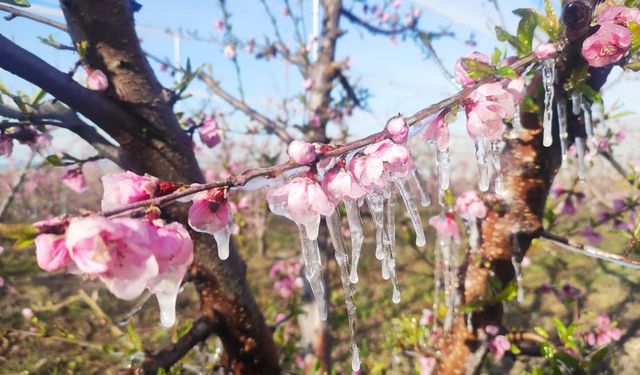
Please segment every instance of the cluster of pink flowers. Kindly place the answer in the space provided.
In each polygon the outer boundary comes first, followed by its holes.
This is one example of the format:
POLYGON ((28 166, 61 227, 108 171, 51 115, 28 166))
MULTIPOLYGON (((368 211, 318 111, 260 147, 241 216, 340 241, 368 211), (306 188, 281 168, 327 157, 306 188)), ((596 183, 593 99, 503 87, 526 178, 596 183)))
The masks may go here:
POLYGON ((77 167, 79 168, 68 169, 62 177, 62 182, 68 187, 72 190, 77 193, 83 193, 87 188, 87 184, 81 167, 77 167))
POLYGON ((456 210, 461 217, 465 219, 470 220, 481 219, 485 217, 487 213, 487 207, 475 191, 471 190, 460 195, 456 200, 456 210))
POLYGON ((274 263, 269 272, 269 277, 275 281, 274 288, 281 294, 283 298, 288 299, 298 290, 302 287, 302 281, 300 277, 302 266, 300 262, 292 260, 284 261, 281 260, 274 263))
POLYGON ((127 218, 110 219, 100 216, 74 218, 64 217, 49 220, 34 224, 43 232, 35 239, 37 263, 43 270, 50 272, 66 268, 70 273, 96 275, 116 297, 127 300, 139 297, 146 288, 157 296, 161 314, 161 321, 164 326, 172 326, 175 322, 175 303, 182 280, 193 258, 193 244, 187 230, 179 223, 166 224, 160 220, 146 220, 127 218))
MULTIPOLYGON (((493 140, 501 138, 504 130, 503 122, 512 120, 516 114, 514 110, 524 97, 524 82, 523 78, 509 79, 505 78, 497 82, 483 84, 471 93, 464 103, 464 107, 467 117, 467 132, 474 140, 483 139, 493 140)), ((455 72, 457 80, 465 87, 472 87, 477 82, 468 74, 461 60, 456 64, 455 72)), ((465 57, 488 65, 490 61, 488 56, 475 52, 465 57)))
POLYGON ((640 24, 640 9, 627 7, 619 5, 615 5, 604 8, 597 16, 596 21, 600 26, 598 30, 584 41, 582 48, 582 54, 590 66, 597 67, 603 67, 620 61, 627 53, 631 45, 632 36, 628 28, 629 23, 633 23, 640 24))
POLYGON ((490 336, 489 347, 489 351, 495 356, 497 360, 501 360, 504 356, 511 348, 511 344, 509 340, 506 336, 498 334, 500 331, 499 327, 493 325, 489 325, 485 327, 486 333, 490 336))
POLYGON ((610 344, 621 339, 621 332, 619 328, 615 327, 612 323, 609 317, 605 315, 601 315, 596 318, 596 327, 593 332, 589 332, 586 337, 587 342, 590 346, 599 347, 605 346, 610 344))
POLYGON ((9 129, 10 131, 0 130, 0 156, 11 157, 14 146, 13 141, 15 140, 22 144, 29 146, 34 151, 42 150, 50 146, 52 138, 48 132, 40 132, 33 126, 23 126, 18 129, 17 128, 9 129))
MULTIPOLYGON (((304 226, 310 239, 316 239, 321 215, 329 216, 340 201, 347 199, 356 200, 367 193, 383 191, 391 180, 404 178, 415 169, 409 149, 405 146, 408 136, 408 126, 402 117, 398 116, 388 122, 385 132, 389 138, 368 146, 359 154, 353 157, 347 165, 343 160, 333 165, 329 164, 328 169, 322 174, 310 171, 289 181, 283 185, 270 190, 266 198, 273 213, 287 217, 304 226)), ((294 141, 289 145, 288 152, 290 159, 301 165, 308 165, 317 159, 317 150, 323 145, 313 145, 303 141, 294 141)), ((324 163, 319 163, 313 167, 320 169, 324 163)))

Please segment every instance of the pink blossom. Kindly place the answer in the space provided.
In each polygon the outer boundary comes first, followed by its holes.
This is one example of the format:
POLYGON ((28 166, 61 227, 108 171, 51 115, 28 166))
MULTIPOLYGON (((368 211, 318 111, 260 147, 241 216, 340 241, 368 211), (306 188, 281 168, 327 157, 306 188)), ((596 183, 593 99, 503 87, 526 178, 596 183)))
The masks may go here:
MULTIPOLYGON (((456 63, 455 68, 455 74, 457 81, 465 87, 469 87, 474 85, 475 81, 471 78, 469 76, 462 64, 462 59, 456 63)), ((490 62, 490 57, 478 52, 474 52, 464 57, 471 59, 487 64, 491 63, 490 62)))
POLYGON ((222 133, 218 123, 213 116, 207 116, 200 127, 198 127, 198 133, 202 142, 209 148, 213 148, 221 142, 222 138, 222 133))
POLYGON ((499 360, 503 358, 505 353, 510 350, 511 344, 507 337, 501 335, 493 337, 489 343, 489 349, 492 354, 499 360))
POLYGON ((284 185, 271 189, 267 195, 267 200, 271 211, 275 214, 284 216, 289 218, 295 222, 304 226, 310 239, 314 240, 317 236, 320 219, 320 215, 327 216, 333 212, 334 206, 329 200, 318 183, 309 175, 305 175, 293 179, 284 185))
POLYGON ((423 139, 427 142, 431 142, 435 141, 436 147, 441 151, 446 150, 449 146, 449 130, 448 125, 447 116, 449 112, 445 110, 438 115, 425 129, 422 134, 423 139))
POLYGON ((431 357, 418 356, 419 368, 419 374, 422 375, 432 375, 437 365, 437 362, 435 358, 431 357))
POLYGON ((287 16, 290 14, 290 9, 288 7, 284 6, 281 9, 281 14, 286 17, 287 16))
POLYGON ((148 199, 156 192, 158 180, 148 175, 140 176, 132 172, 128 171, 127 172, 110 174, 102 177, 103 188, 104 190, 102 202, 102 210, 109 210, 122 206, 139 201, 148 199))
POLYGON ((157 245, 149 224, 134 219, 124 218, 109 219, 97 216, 72 219, 67 230, 67 234, 65 244, 69 252, 70 257, 81 272, 98 275, 100 279, 115 296, 121 299, 130 300, 139 296, 147 286, 151 280, 158 276, 159 270, 158 263, 150 250, 157 245))
POLYGON ((435 316, 432 310, 430 309, 423 309, 422 311, 422 315, 420 320, 419 323, 424 326, 433 324, 435 320, 435 316))
POLYGON ((224 190, 220 189, 214 189, 214 190, 202 192, 195 195, 188 214, 188 220, 189 224, 194 230, 212 234, 223 230, 229 228, 233 225, 233 218, 229 202, 224 196, 224 190))
POLYGON ((36 252, 36 259, 39 267, 48 272, 51 272, 65 268, 69 259, 69 252, 65 245, 65 240, 63 235, 51 234, 44 233, 37 236, 35 240, 36 252))
POLYGON ((312 114, 309 120, 309 126, 313 128, 317 128, 321 127, 321 123, 320 118, 316 113, 312 114))
POLYGON ((62 178, 62 182, 72 190, 77 193, 83 193, 87 188, 87 184, 81 168, 74 168, 76 169, 71 169, 66 172, 65 173, 62 178))
POLYGON ((492 102, 480 102, 467 107, 467 121, 466 126, 468 134, 475 140, 480 138, 493 139, 499 139, 502 135, 504 130, 503 121, 503 117, 501 117, 500 112, 503 108, 492 102))
POLYGON ((496 336, 499 334, 500 330, 500 329, 498 326, 494 325, 487 325, 485 328, 486 333, 490 335, 491 336, 496 336))
POLYGON ((611 23, 606 23, 601 25, 597 32, 592 35, 585 40, 582 47, 582 54, 590 66, 597 67, 603 67, 618 62, 627 52, 631 43, 631 33, 626 27, 611 23))
POLYGON ((328 198, 332 203, 337 204, 341 201, 347 199, 356 200, 362 197, 366 194, 366 190, 358 184, 353 172, 346 170, 341 166, 336 166, 326 173, 322 182, 322 188, 328 198))
POLYGON ((305 165, 315 161, 316 157, 317 157, 316 153, 315 148, 311 143, 306 142, 302 140, 293 140, 289 145, 287 150, 289 158, 298 164, 305 165))
POLYGON ((537 58, 542 60, 551 58, 555 56, 557 52, 557 49, 553 43, 540 43, 534 50, 534 52, 537 58))
POLYGON ((21 311, 22 316, 26 319, 29 320, 34 317, 33 311, 29 308, 23 308, 21 311))
POLYGON ((311 78, 306 78, 303 82, 303 87, 304 91, 309 91, 313 88, 314 84, 314 80, 311 78))
POLYGON ((302 267, 301 263, 293 260, 287 261, 277 261, 271 268, 269 272, 269 277, 275 280, 274 287, 284 298, 289 298, 300 288, 299 277, 302 267))
MULTIPOLYGON (((495 82, 493 83, 487 83, 480 86, 469 95, 470 100, 477 104, 484 103, 503 119, 512 119, 515 113, 515 109, 516 99, 510 90, 505 86, 504 82, 495 82)), ((520 95, 524 87, 524 81, 516 81, 521 83, 516 83, 512 86, 512 90, 516 93, 520 95)))
POLYGON ((609 317, 605 315, 601 315, 596 318, 596 322, 597 326, 594 332, 590 332, 587 336, 587 341, 589 345, 599 347, 608 345, 615 341, 619 341, 621 337, 621 331, 616 327, 612 326, 611 321, 609 317))
POLYGON ((223 30, 225 25, 223 21, 219 19, 214 21, 213 25, 216 30, 221 31, 223 30))
POLYGON ((408 138, 408 132, 409 130, 408 125, 405 120, 402 116, 396 116, 388 121, 386 125, 386 130, 390 136, 392 141, 396 143, 405 143, 408 138))
POLYGON ((623 6, 617 5, 609 6, 605 8, 598 14, 596 19, 598 24, 614 23, 618 25, 627 26, 629 22, 640 23, 640 9, 634 8, 630 8, 623 6))
POLYGON ((223 49, 223 52, 224 54, 227 58, 232 60, 233 59, 236 57, 236 53, 235 48, 231 45, 225 45, 223 49))
POLYGON ((106 91, 109 86, 109 82, 106 76, 102 71, 98 69, 94 70, 87 68, 88 75, 86 81, 87 88, 91 90, 98 91, 106 91))
POLYGON ((397 144, 389 140, 385 140, 366 147, 363 152, 366 157, 366 170, 369 179, 385 176, 388 178, 403 178, 415 168, 410 151, 405 145, 397 144))
POLYGON ((245 45, 245 51, 250 54, 251 54, 254 52, 255 44, 255 39, 253 38, 248 38, 245 45))
POLYGON ((392 6, 395 8, 399 8, 402 4, 402 1, 400 0, 395 0, 392 2, 392 6))
POLYGON ((456 210, 461 217, 465 218, 474 219, 478 218, 481 219, 485 217, 487 213, 487 209, 484 203, 480 198, 476 192, 472 190, 464 193, 459 196, 456 200, 456 210))
POLYGON ((566 215, 571 216, 575 215, 577 211, 572 199, 571 195, 569 195, 561 202, 558 209, 561 214, 565 214, 566 215))
POLYGON ((2 135, 0 135, 0 156, 7 155, 5 156, 10 157, 12 153, 13 149, 13 139, 10 137, 2 135))
POLYGON ((457 223, 456 223, 452 214, 449 213, 444 215, 435 215, 429 219, 429 224, 433 226, 436 230, 438 236, 442 236, 446 238, 451 238, 456 242, 460 242, 460 235, 457 223))

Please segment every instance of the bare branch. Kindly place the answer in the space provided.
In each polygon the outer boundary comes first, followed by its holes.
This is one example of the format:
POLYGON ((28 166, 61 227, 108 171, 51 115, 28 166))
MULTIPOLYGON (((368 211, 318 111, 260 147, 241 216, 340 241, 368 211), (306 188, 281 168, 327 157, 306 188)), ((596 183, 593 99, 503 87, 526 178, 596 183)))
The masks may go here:
POLYGON ((633 260, 619 255, 610 253, 593 246, 580 244, 570 239, 545 231, 540 235, 540 239, 550 242, 563 249, 593 258, 599 259, 619 265, 627 268, 640 269, 640 261, 633 260))
POLYGON ((351 22, 356 25, 364 28, 368 31, 372 33, 384 35, 394 35, 401 34, 407 31, 415 30, 416 24, 412 23, 399 28, 387 29, 382 28, 375 26, 368 22, 360 18, 353 13, 347 9, 343 7, 341 10, 341 14, 347 18, 351 22))
POLYGON ((198 78, 208 86, 215 94, 235 108, 243 112, 253 120, 259 123, 266 128, 272 131, 281 139, 286 143, 290 143, 293 139, 286 131, 283 127, 251 107, 244 101, 233 96, 222 88, 214 78, 202 71, 198 73, 198 78))
POLYGON ((67 28, 65 24, 56 21, 45 17, 40 16, 12 6, 0 4, 0 11, 4 11, 10 14, 4 18, 9 21, 14 18, 21 17, 33 20, 40 23, 53 27, 62 31, 67 31, 67 28))
POLYGON ((28 170, 33 159, 35 155, 35 152, 31 152, 31 153, 23 168, 21 169, 15 182, 11 187, 10 191, 7 197, 3 201, 0 205, 0 219, 1 221, 7 209, 13 201, 17 192, 24 181, 28 170))
POLYGON ((345 91, 348 97, 353 101, 354 105, 354 106, 359 107, 361 108, 361 104, 359 99, 358 97, 346 76, 341 72, 343 71, 338 71, 338 79, 341 85, 345 91))
POLYGON ((614 158, 612 154, 607 151, 603 151, 598 153, 611 164, 615 171, 623 177, 625 181, 633 187, 637 187, 640 188, 636 184, 634 180, 629 178, 629 174, 623 166, 614 158))

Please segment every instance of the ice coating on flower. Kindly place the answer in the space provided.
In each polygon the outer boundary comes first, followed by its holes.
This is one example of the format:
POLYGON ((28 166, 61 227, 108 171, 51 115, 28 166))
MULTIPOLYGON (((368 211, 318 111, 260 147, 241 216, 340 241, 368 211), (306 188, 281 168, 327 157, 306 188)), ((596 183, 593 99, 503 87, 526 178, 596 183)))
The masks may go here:
POLYGON ((402 116, 398 116, 389 120, 386 126, 386 130, 389 134, 393 142, 398 143, 405 143, 408 138, 409 129, 408 125, 405 120, 402 116))
POLYGON ((40 234, 35 238, 36 254, 36 259, 39 267, 48 272, 51 272, 65 268, 67 264, 69 257, 68 251, 65 245, 65 241, 64 236, 53 234, 40 234))
POLYGON ((542 60, 551 58, 555 56, 557 52, 557 49, 553 43, 540 43, 534 50, 534 54, 535 54, 537 58, 542 60))
POLYGON ((422 134, 423 139, 427 142, 435 142, 436 146, 438 150, 442 151, 447 149, 449 145, 449 130, 446 118, 448 111, 443 111, 430 122, 424 130, 422 134))
POLYGON ((195 195, 188 214, 188 223, 196 231, 208 233, 213 235, 217 244, 219 257, 223 260, 228 258, 229 254, 229 246, 230 236, 233 231, 234 226, 233 217, 231 206, 228 200, 224 195, 224 189, 214 189, 208 192, 202 192, 195 195))
POLYGON ((585 40, 582 47, 582 54, 590 66, 597 67, 603 67, 618 62, 627 52, 631 44, 631 33, 626 27, 611 23, 606 23, 601 25, 599 29, 592 35, 585 40))
POLYGON ((362 197, 366 194, 366 190, 360 186, 352 172, 344 169, 344 167, 336 166, 329 171, 324 177, 322 183, 322 188, 326 195, 332 203, 337 204, 341 201, 347 199, 356 200, 362 197))
POLYGON ((109 85, 108 80, 106 76, 102 71, 98 69, 94 70, 89 70, 88 68, 88 73, 86 83, 88 89, 96 91, 104 91, 108 89, 109 85))
POLYGON ((468 134, 475 140, 478 139, 499 139, 502 135, 504 130, 503 119, 498 112, 501 108, 490 102, 483 102, 472 105, 467 113, 467 121, 466 125, 468 134))
POLYGON ((415 167, 409 150, 405 145, 397 144, 390 140, 385 140, 366 147, 363 152, 364 155, 354 157, 349 164, 349 168, 363 188, 368 191, 382 191, 390 179, 400 179, 406 177, 415 167))
POLYGON ((104 190, 102 202, 102 210, 108 210, 113 209, 121 206, 139 201, 149 199, 156 189, 157 179, 150 176, 140 176, 132 172, 128 171, 127 172, 110 174, 102 177, 103 188, 104 190))
POLYGON ((598 24, 613 23, 620 25, 627 26, 629 22, 640 23, 640 9, 635 8, 631 8, 619 5, 615 5, 613 6, 609 6, 605 8, 597 15, 596 19, 598 24))
POLYGON ((289 158, 294 161, 298 164, 303 165, 308 164, 312 162, 316 159, 316 153, 314 145, 311 144, 302 140, 293 140, 289 145, 287 151, 289 158))
POLYGON ((80 167, 66 171, 62 178, 62 182, 72 190, 77 193, 81 193, 87 190, 87 184, 84 176, 80 167))
POLYGON ((452 214, 446 214, 444 215, 435 215, 429 219, 429 224, 435 228, 438 235, 451 238, 456 242, 460 242, 460 235, 457 223, 456 223, 452 214))
POLYGON ((296 177, 284 185, 277 188, 271 189, 267 195, 267 200, 271 211, 275 214, 287 217, 299 224, 303 225, 306 229, 309 239, 313 241, 317 238, 320 219, 320 215, 327 216, 333 212, 334 206, 330 201, 319 184, 310 176, 306 176, 296 177))
POLYGON ((2 135, 0 135, 0 156, 4 155, 8 157, 12 156, 13 146, 13 139, 10 137, 2 135))
POLYGON ((484 203, 480 198, 476 192, 472 190, 464 193, 459 196, 456 200, 456 210, 461 217, 470 218, 484 218, 487 213, 487 209, 484 203))
MULTIPOLYGON (((476 103, 487 103, 487 105, 491 105, 493 110, 502 118, 509 119, 513 117, 515 113, 515 109, 516 99, 510 90, 504 84, 504 82, 495 82, 493 83, 487 83, 480 86, 469 95, 469 99, 476 103)), ((513 91, 521 93, 525 83, 521 81, 522 84, 517 86, 516 85, 512 86, 513 91)))
POLYGON ((177 297, 183 279, 189 266, 193 260, 193 243, 186 229, 180 224, 175 222, 166 225, 162 225, 156 228, 154 247, 152 248, 153 254, 158 265, 158 275, 149 281, 148 286, 149 290, 156 295, 160 310, 161 324, 166 327, 172 327, 175 323, 175 309, 177 297))
POLYGON ((214 117, 208 116, 203 122, 202 126, 198 127, 198 132, 200 139, 208 148, 212 148, 219 144, 222 140, 222 135, 221 130, 217 122, 214 117))
MULTIPOLYGON (((477 82, 470 78, 462 63, 462 58, 456 63, 454 71, 457 81, 465 87, 473 86, 477 82)), ((474 52, 470 54, 463 57, 465 58, 472 59, 486 64, 490 64, 490 57, 478 52, 474 52)))

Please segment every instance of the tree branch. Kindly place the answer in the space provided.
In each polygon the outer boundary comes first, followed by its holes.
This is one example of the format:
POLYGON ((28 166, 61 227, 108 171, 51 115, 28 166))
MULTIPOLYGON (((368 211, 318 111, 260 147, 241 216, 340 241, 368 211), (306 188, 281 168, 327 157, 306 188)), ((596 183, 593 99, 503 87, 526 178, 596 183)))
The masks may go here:
POLYGON ((417 24, 404 25, 402 28, 386 29, 376 26, 360 18, 346 8, 342 7, 341 10, 341 14, 346 17, 349 21, 358 26, 362 27, 368 31, 375 34, 387 35, 389 36, 394 35, 401 34, 407 31, 415 30, 417 24))
POLYGON ((66 25, 57 21, 28 12, 19 8, 3 4, 0 4, 0 11, 4 11, 10 14, 4 18, 9 21, 15 18, 20 17, 33 20, 40 23, 53 27, 62 31, 67 31, 66 25))
POLYGON ((633 187, 640 188, 640 186, 637 186, 635 181, 629 178, 629 174, 623 166, 614 158, 612 154, 607 151, 598 152, 603 158, 609 162, 617 173, 622 176, 627 183, 633 187))
POLYGON ((28 170, 33 159, 36 153, 32 151, 24 166, 18 174, 18 177, 13 185, 12 185, 8 195, 2 202, 0 205, 0 221, 1 221, 8 208, 14 199, 17 192, 24 181, 28 170))
POLYGON ((545 231, 543 231, 539 238, 555 245, 565 250, 566 250, 593 258, 599 259, 625 267, 635 269, 640 269, 640 261, 629 259, 623 256, 610 253, 593 246, 580 244, 570 239, 545 231))

